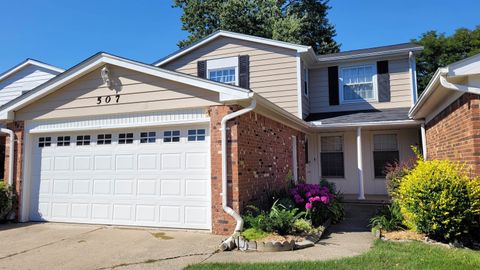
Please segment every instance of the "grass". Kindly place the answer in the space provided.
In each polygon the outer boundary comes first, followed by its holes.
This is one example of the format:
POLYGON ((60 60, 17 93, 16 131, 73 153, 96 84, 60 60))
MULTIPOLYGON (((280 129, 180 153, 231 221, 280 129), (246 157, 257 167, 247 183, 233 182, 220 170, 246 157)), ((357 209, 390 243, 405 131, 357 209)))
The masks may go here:
MULTIPOLYGON (((323 261, 309 262, 304 261, 283 263, 224 264, 198 264, 187 267, 188 270, 217 270, 243 270, 258 269, 262 270, 297 269, 307 270, 312 269, 326 269, 331 270, 346 269, 365 270, 388 269, 455 269, 480 269, 480 252, 460 249, 451 249, 438 246, 428 245, 421 242, 394 243, 377 240, 371 250, 364 254, 357 256, 343 259, 323 261)), ((287 252, 284 256, 288 256, 287 252)))

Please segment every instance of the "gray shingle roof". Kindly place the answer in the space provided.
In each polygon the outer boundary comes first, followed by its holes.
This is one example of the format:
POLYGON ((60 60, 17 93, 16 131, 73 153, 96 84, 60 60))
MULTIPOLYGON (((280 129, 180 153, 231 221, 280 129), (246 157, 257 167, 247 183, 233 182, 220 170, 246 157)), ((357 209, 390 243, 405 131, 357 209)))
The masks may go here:
POLYGON ((317 55, 317 59, 320 61, 325 60, 329 60, 333 58, 346 58, 352 56, 357 56, 374 54, 394 52, 406 50, 405 51, 413 50, 411 51, 418 51, 423 49, 423 47, 419 45, 412 43, 403 43, 401 44, 392 45, 376 47, 364 49, 353 50, 336 53, 331 54, 317 55))
POLYGON ((309 122, 315 121, 324 124, 335 124, 360 123, 369 122, 390 121, 409 120, 408 113, 410 108, 406 107, 407 108, 398 108, 378 110, 376 109, 366 110, 348 111, 336 112, 314 113, 310 114, 305 120, 309 122))

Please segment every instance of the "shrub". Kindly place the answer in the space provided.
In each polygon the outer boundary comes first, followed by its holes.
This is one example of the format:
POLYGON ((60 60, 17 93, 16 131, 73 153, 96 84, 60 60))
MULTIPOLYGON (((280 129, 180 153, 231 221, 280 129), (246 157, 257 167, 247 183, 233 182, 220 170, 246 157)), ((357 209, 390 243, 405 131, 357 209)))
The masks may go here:
POLYGON ((305 216, 305 212, 300 212, 298 208, 288 209, 282 205, 278 204, 278 201, 273 204, 273 205, 269 211, 263 211, 251 206, 248 208, 250 209, 243 217, 245 224, 245 228, 253 228, 270 233, 277 233, 281 235, 285 235, 293 232, 293 225, 297 219, 298 219, 302 216, 305 216))
POLYGON ((404 228, 403 221, 403 216, 399 205, 396 201, 391 204, 383 207, 378 211, 377 215, 370 219, 370 227, 375 228, 379 228, 387 231, 391 231, 400 229, 404 228))
POLYGON ((314 231, 314 229, 310 221, 302 218, 300 218, 295 221, 293 225, 293 231, 295 231, 297 233, 304 234, 308 234, 314 231))
POLYGON ((16 194, 13 188, 13 187, 5 185, 5 184, 2 179, 1 181, 0 179, 0 221, 5 221, 8 217, 11 212, 16 208, 17 198, 16 194))
POLYGON ((393 164, 389 164, 385 167, 386 179, 386 183, 387 191, 391 198, 395 199, 398 198, 398 189, 400 185, 401 181, 409 172, 415 165, 415 160, 411 160, 406 162, 394 162, 393 164))
POLYGON ((432 238, 439 240, 444 240, 448 241, 459 240, 471 234, 477 228, 480 214, 480 181, 477 179, 470 179, 464 171, 464 166, 450 161, 441 160, 424 161, 420 159, 417 163, 417 166, 406 175, 401 182, 398 191, 399 198, 398 200, 408 226, 426 234, 432 238))

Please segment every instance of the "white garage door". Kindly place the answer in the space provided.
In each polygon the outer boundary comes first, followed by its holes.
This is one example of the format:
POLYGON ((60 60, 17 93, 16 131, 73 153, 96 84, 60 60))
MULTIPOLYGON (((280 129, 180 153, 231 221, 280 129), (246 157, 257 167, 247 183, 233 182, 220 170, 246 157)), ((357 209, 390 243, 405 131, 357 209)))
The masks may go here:
POLYGON ((210 164, 208 127, 203 126, 190 126, 192 127, 148 128, 131 130, 71 133, 44 134, 33 136, 32 183, 32 194, 30 219, 37 221, 45 220, 50 221, 128 225, 138 225, 181 228, 211 229, 210 164))

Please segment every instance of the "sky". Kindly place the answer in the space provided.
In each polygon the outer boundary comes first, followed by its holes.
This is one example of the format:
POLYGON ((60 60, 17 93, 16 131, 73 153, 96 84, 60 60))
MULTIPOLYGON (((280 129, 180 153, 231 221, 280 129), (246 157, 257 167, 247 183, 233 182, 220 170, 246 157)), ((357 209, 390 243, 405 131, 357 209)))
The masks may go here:
MULTIPOLYGON (((184 38, 189 34, 181 30, 181 10, 172 8, 170 0, 125 0, 121 1, 107 0, 87 0, 69 1, 49 0, 45 1, 31 0, 17 0, 13 1, 1 0, 0 9, 0 73, 28 58, 33 58, 63 68, 69 68, 95 53, 102 51, 147 63, 151 63, 176 50, 178 41, 184 38)), ((480 0, 399 0, 395 1, 385 0, 330 0, 329 20, 336 26, 337 34, 335 40, 341 44, 341 51, 407 42, 427 31, 434 30, 450 34, 460 27, 473 28, 480 23, 480 0)))

